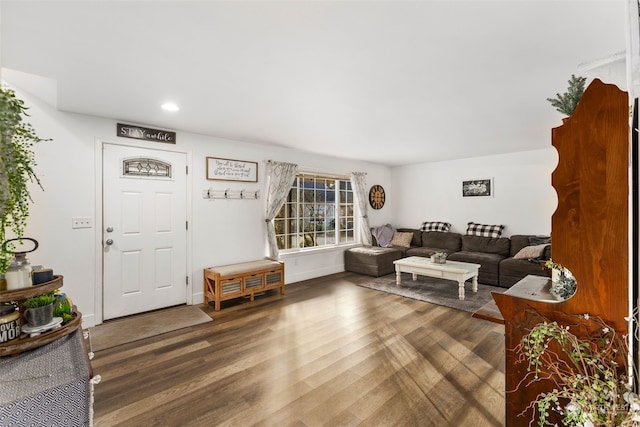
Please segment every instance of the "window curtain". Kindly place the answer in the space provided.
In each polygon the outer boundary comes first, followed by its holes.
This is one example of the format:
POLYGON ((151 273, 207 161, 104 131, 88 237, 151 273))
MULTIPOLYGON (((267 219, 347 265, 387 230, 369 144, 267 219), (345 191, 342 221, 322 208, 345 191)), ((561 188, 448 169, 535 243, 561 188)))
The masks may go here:
POLYGON ((360 229, 360 239, 362 244, 367 245, 371 245, 372 243, 371 233, 368 215, 366 173, 362 172, 352 172, 350 179, 352 187, 356 200, 360 215, 359 227, 360 229))
POLYGON ((267 161, 267 205, 266 210, 267 236, 269 251, 268 257, 277 261, 279 253, 277 244, 275 228, 273 220, 284 203, 296 177, 298 170, 298 165, 285 162, 267 161))

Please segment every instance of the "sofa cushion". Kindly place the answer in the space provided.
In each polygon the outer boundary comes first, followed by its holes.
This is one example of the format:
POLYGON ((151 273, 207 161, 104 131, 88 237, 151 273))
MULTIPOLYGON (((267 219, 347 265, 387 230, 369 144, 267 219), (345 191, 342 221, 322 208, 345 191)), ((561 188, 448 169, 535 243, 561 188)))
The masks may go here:
POLYGON ((408 248, 411 246, 411 242, 413 237, 413 233, 407 232, 400 232, 396 231, 393 236, 391 242, 391 246, 396 246, 408 248))
POLYGON ((531 245, 529 239, 532 235, 511 235, 510 237, 511 241, 510 254, 511 257, 515 256, 519 251, 526 247, 531 245))
POLYGON ((513 235, 510 237, 511 241, 510 257, 513 257, 524 248, 528 246, 534 246, 542 244, 547 244, 544 250, 540 256, 535 259, 540 260, 546 260, 550 259, 551 255, 551 238, 548 236, 526 235, 513 235))
POLYGON ((552 239, 548 236, 524 235, 515 234, 510 236, 511 241, 511 245, 510 256, 514 256, 521 250, 525 247, 530 246, 535 246, 541 244, 550 244, 552 239))
POLYGON ((441 250, 444 252, 453 252, 461 250, 461 235, 457 233, 433 231, 429 231, 427 232, 422 232, 422 239, 421 246, 429 248, 436 248, 441 250))
POLYGON ((402 250, 395 248, 385 248, 373 246, 364 246, 349 249, 344 252, 344 262, 346 271, 354 272, 378 277, 384 275, 389 274, 395 271, 394 261, 403 257, 402 250))
POLYGON ((499 286, 504 287, 510 287, 528 275, 548 276, 547 271, 538 263, 528 261, 523 259, 507 258, 500 262, 499 276, 500 280, 499 286))
POLYGON ((417 229, 407 228, 398 228, 397 231, 402 232, 409 232, 413 233, 413 237, 411 242, 411 246, 421 246, 422 244, 422 234, 421 230, 417 229))
POLYGON ((468 225, 466 233, 467 235, 498 238, 501 237, 502 232, 506 226, 502 225, 493 225, 479 224, 472 222, 468 222, 468 225))
POLYGON ((499 255, 503 257, 508 257, 510 254, 510 238, 495 238, 476 236, 465 235, 461 236, 462 246, 460 250, 470 252, 479 252, 499 255))
POLYGON ((421 227, 421 231, 437 231, 446 232, 450 230, 451 224, 446 222, 434 221, 427 221, 423 222, 421 227))
POLYGON ((526 246, 516 253, 513 258, 518 259, 535 259, 539 258, 543 255, 544 251, 548 244, 543 244, 539 245, 531 246, 526 246))
POLYGON ((529 244, 532 245, 547 244, 551 244, 551 237, 549 236, 529 236, 529 244))

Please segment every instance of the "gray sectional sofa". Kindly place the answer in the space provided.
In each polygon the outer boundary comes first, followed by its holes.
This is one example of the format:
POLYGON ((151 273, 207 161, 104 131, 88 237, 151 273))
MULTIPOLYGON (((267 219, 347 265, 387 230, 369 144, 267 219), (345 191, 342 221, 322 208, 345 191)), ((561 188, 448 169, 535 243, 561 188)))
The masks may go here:
MULTIPOLYGON (((345 250, 345 270, 378 277, 395 271, 392 261, 409 256, 429 257, 436 252, 446 252, 449 260, 480 264, 478 282, 508 288, 528 275, 548 276, 547 271, 535 260, 514 258, 522 249, 532 245, 541 236, 527 235, 513 235, 509 237, 486 237, 439 231, 422 231, 418 229, 400 228, 396 232, 413 233, 409 247, 394 246, 383 248, 376 246, 366 246, 345 250)), ((550 259, 551 244, 545 247, 540 259, 550 259)))

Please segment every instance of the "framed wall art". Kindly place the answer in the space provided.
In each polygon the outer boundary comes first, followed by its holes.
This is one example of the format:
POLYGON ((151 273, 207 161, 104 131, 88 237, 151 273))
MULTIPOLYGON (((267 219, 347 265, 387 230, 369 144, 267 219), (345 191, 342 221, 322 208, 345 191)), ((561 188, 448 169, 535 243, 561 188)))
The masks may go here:
POLYGON ((462 197, 493 197, 493 178, 486 178, 484 179, 480 179, 464 181, 462 183, 462 197))
POLYGON ((256 162, 212 157, 206 157, 206 179, 211 180, 236 181, 247 182, 258 182, 258 163, 256 162))

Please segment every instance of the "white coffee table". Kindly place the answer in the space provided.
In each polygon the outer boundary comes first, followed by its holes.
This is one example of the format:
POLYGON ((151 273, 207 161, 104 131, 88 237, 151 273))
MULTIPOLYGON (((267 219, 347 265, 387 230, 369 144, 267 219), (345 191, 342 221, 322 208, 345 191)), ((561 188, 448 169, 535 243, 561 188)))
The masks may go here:
POLYGON ((396 274, 396 285, 401 286, 401 272, 411 273, 413 280, 417 280, 417 275, 422 275, 435 278, 440 278, 448 280, 453 280, 458 282, 459 296, 459 300, 464 300, 465 293, 464 284, 466 280, 472 279, 472 291, 477 292, 478 285, 477 278, 480 265, 476 264, 454 261, 448 261, 444 264, 431 263, 430 258, 412 256, 394 261, 396 274))

